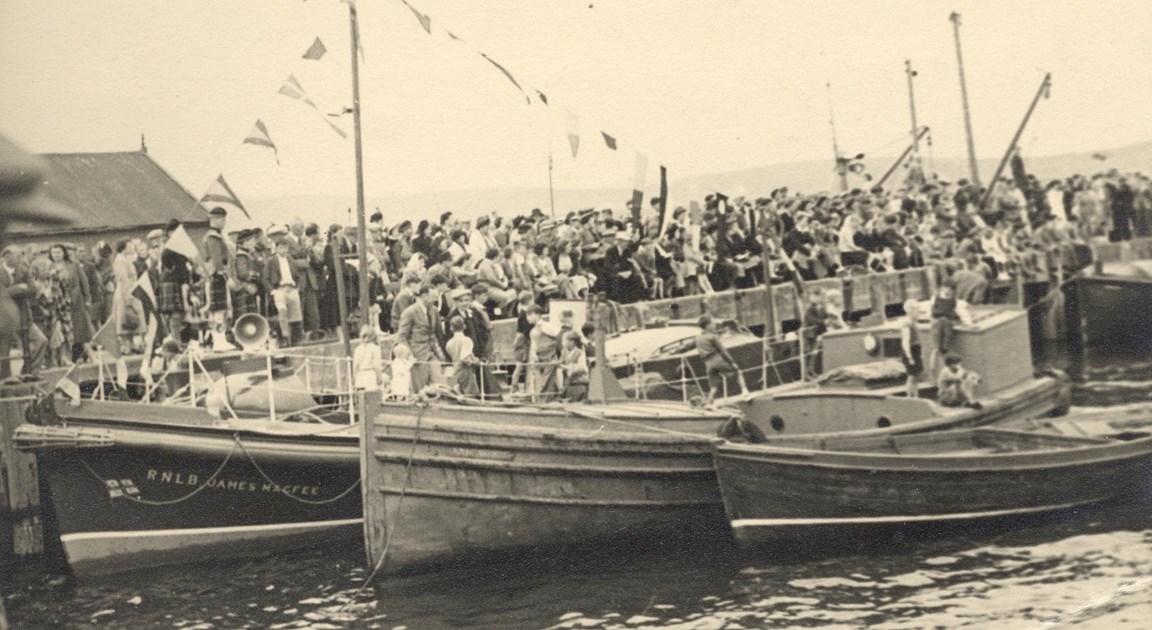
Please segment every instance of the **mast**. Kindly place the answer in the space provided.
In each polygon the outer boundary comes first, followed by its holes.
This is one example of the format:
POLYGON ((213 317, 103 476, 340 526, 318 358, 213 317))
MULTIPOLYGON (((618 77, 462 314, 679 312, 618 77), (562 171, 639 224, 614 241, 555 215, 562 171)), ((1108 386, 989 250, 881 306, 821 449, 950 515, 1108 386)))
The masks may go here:
POLYGON ((839 151, 835 125, 832 92, 830 82, 826 82, 830 118, 829 122, 831 127, 835 164, 835 169, 838 179, 839 186, 841 192, 847 192, 849 188, 847 179, 848 169, 848 161, 842 158, 839 151))
POLYGON ((917 121, 914 93, 914 86, 913 79, 918 73, 912 69, 910 60, 906 59, 905 63, 911 119, 912 150, 916 167, 913 173, 920 173, 917 177, 921 176, 922 172, 919 145, 919 127, 917 121))
MULTIPOLYGON (((895 171, 898 167, 908 156, 914 150, 914 145, 910 143, 892 165, 878 181, 875 186, 883 186, 886 181, 895 171)), ((921 128, 918 134, 917 139, 924 137, 930 130, 930 128, 926 126, 921 128)))
POLYGON ((370 314, 369 310, 367 248, 361 130, 361 115, 359 85, 359 38, 356 2, 348 2, 350 21, 350 37, 353 102, 352 108, 354 128, 353 132, 355 152, 357 240, 357 245, 359 268, 359 308, 361 316, 361 326, 369 324, 370 314))
POLYGON ((959 31, 960 21, 960 13, 952 12, 949 19, 954 24, 954 34, 961 92, 965 126, 970 175, 974 185, 980 186, 980 182, 976 158, 966 83, 962 55, 959 31))
POLYGON ((999 181, 1001 175, 1012 154, 1015 150, 1018 142, 1028 123, 1041 97, 1048 95, 1051 85, 1051 73, 1046 73, 1044 78, 1032 102, 998 166, 981 202, 981 207, 986 207, 999 181))

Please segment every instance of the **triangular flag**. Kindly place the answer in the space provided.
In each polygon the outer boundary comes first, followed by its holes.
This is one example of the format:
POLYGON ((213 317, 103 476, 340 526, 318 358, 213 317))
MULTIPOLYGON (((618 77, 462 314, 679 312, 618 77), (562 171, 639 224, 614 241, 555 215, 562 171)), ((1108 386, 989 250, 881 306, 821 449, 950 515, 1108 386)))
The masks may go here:
POLYGON ((548 105, 548 99, 544 93, 538 90, 536 90, 536 92, 541 102, 546 106, 548 105))
POLYGON ((319 60, 326 54, 327 50, 320 38, 316 37, 312 45, 308 49, 303 56, 303 59, 310 60, 319 60))
POLYGON ((531 104, 531 101, 517 80, 513 77, 509 71, 500 64, 485 54, 481 52, 480 55, 503 73, 506 78, 524 95, 528 104, 531 104))
POLYGON ((120 356, 120 342, 113 319, 111 318, 104 323, 93 337, 92 342, 94 347, 98 347, 104 354, 110 357, 116 358, 120 356))
POLYGON ((303 102, 316 109, 316 106, 306 95, 302 87, 294 76, 291 74, 279 90, 278 93, 303 102))
POLYGON ((580 140, 578 122, 578 118, 569 111, 566 111, 567 134, 570 145, 573 158, 577 156, 580 140))
POLYGON ((230 205, 241 211, 247 218, 251 219, 250 215, 246 209, 224 179, 222 173, 211 186, 200 200, 201 204, 225 204, 230 205))
POLYGON ((602 131, 601 130, 601 134, 608 149, 613 150, 617 149, 616 139, 613 137, 602 131))
POLYGON ((70 400, 70 405, 77 406, 80 404, 81 396, 81 391, 79 385, 66 376, 60 379, 55 385, 55 389, 60 391, 66 395, 70 400))
POLYGON ((431 36, 431 20, 430 16, 419 11, 405 0, 401 1, 409 8, 426 32, 431 36))
POLYGON ((170 250, 182 255, 190 260, 194 260, 200 257, 200 253, 199 249, 186 230, 183 225, 179 225, 170 235, 164 246, 164 249, 170 250))
POLYGON ((267 147, 272 149, 278 165, 279 165, 278 154, 277 148, 272 140, 264 123, 258 119, 255 124, 254 128, 245 139, 243 142, 244 143, 267 147))
POLYGON ((330 121, 324 115, 313 101, 307 97, 304 90, 294 75, 290 75, 280 89, 278 93, 300 101, 308 105, 315 110, 328 125, 339 135, 343 138, 347 138, 347 133, 330 121))

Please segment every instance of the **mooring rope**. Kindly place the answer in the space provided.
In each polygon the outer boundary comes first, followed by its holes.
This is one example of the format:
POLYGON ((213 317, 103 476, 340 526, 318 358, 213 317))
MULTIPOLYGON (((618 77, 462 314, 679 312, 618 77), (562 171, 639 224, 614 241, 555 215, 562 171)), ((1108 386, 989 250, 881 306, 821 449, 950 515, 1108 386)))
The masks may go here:
MULTIPOLYGON (((178 504, 190 499, 211 485, 227 465, 236 452, 239 441, 238 435, 234 435, 235 440, 230 451, 221 464, 206 481, 186 495, 177 499, 158 501, 154 501, 132 496, 124 492, 123 496, 133 501, 144 505, 157 506, 164 506, 178 504)), ((77 455, 80 462, 89 472, 107 488, 107 480, 94 470, 82 456, 77 455)))
POLYGON ((241 441, 238 436, 236 442, 249 461, 265 481, 280 489, 279 493, 298 502, 310 505, 324 505, 333 503, 343 498, 360 485, 361 481, 359 478, 349 487, 337 495, 328 499, 316 500, 311 500, 293 495, 286 490, 287 486, 278 483, 271 479, 253 457, 241 441))
MULTIPOLYGON (((410 450, 405 467, 404 479, 392 518, 388 524, 383 549, 372 571, 352 595, 349 601, 340 609, 342 610, 352 603, 372 582, 384 566, 396 527, 403 501, 410 483, 412 465, 414 460, 416 447, 418 443, 422 418, 429 405, 421 405, 416 418, 410 450)), ((370 449, 369 445, 365 444, 361 448, 370 449)))

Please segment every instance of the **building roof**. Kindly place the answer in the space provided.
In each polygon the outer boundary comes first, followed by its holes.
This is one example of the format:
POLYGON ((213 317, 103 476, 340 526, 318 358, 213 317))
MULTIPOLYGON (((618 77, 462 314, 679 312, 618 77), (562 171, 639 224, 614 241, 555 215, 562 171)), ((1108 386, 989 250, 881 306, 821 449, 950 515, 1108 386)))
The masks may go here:
MULTIPOLYGON (((125 228, 164 225, 171 218, 194 221, 206 221, 206 213, 197 200, 143 151, 98 153, 53 153, 40 155, 49 168, 40 190, 51 200, 76 210, 80 216, 68 231, 89 232, 125 228)), ((37 229, 34 225, 23 223, 9 224, 9 232, 31 232, 37 229)))

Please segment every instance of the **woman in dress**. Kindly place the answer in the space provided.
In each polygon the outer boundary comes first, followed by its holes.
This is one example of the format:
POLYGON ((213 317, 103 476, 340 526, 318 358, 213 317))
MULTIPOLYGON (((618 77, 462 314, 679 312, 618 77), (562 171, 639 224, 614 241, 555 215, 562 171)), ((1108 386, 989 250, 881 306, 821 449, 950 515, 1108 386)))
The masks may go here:
POLYGON ((70 288, 74 273, 69 264, 66 248, 58 244, 52 246, 49 251, 50 264, 47 271, 46 282, 41 286, 40 301, 48 313, 50 330, 47 334, 49 341, 49 355, 56 366, 64 367, 72 365, 72 346, 74 342, 73 323, 72 292, 70 288))
POLYGON ((354 385, 356 389, 374 390, 380 388, 382 355, 381 350, 377 342, 376 331, 372 325, 366 325, 361 327, 359 344, 353 352, 353 361, 354 385))
POLYGON ((112 264, 113 278, 115 285, 112 314, 120 342, 120 354, 126 354, 133 351, 135 337, 143 332, 143 323, 142 308, 137 299, 131 295, 138 276, 135 265, 137 250, 130 240, 125 239, 118 242, 116 246, 116 254, 112 264))

